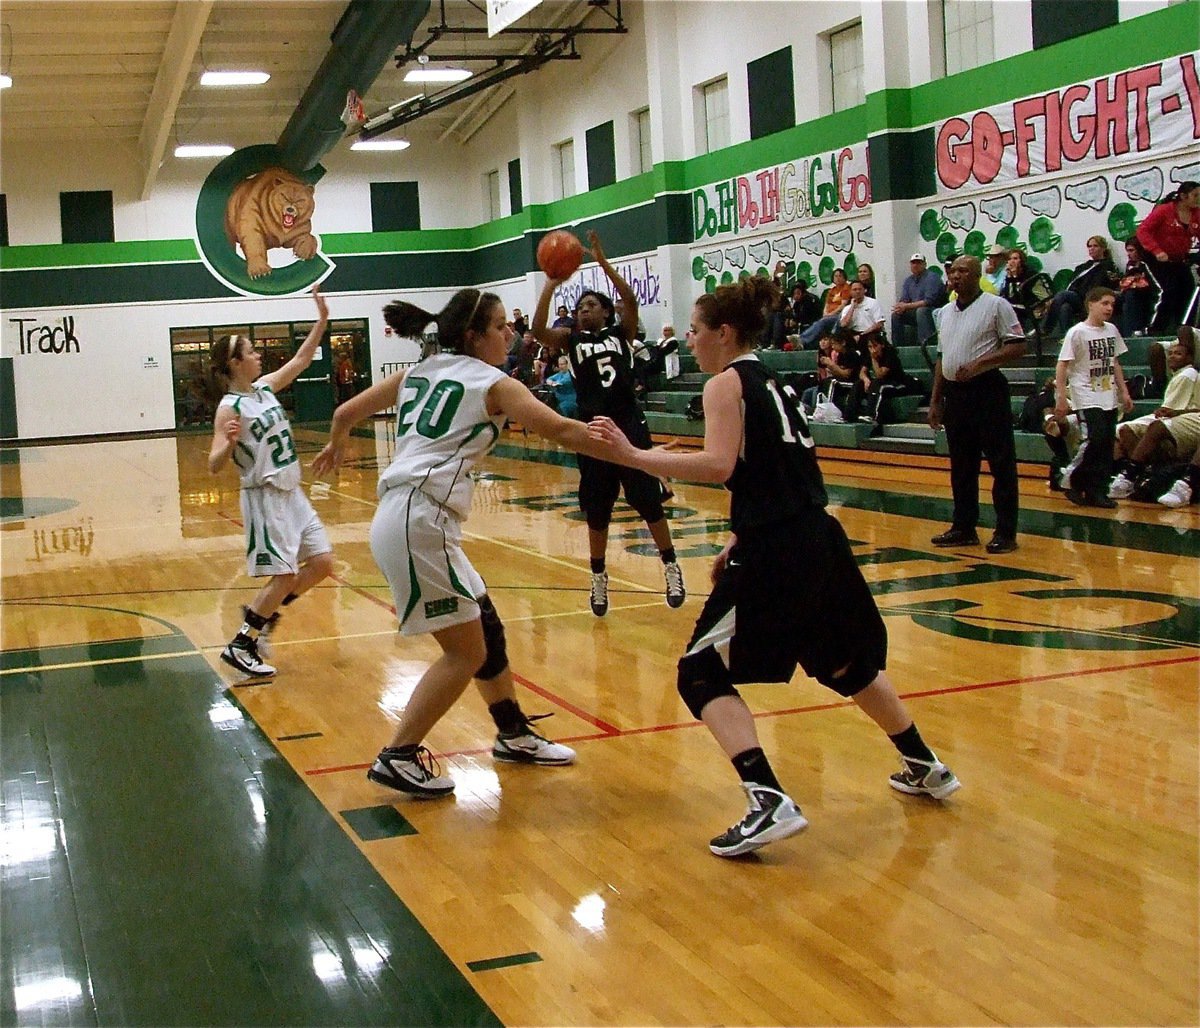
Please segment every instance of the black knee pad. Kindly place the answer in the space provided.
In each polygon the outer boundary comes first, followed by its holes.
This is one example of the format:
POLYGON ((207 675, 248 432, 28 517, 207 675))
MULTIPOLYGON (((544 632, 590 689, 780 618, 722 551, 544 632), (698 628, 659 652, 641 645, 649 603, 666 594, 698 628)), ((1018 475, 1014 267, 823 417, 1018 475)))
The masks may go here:
POLYGON ((711 701, 722 696, 739 695, 733 686, 730 671, 710 645, 696 654, 687 654, 678 661, 677 691, 694 717, 700 719, 703 708, 711 701))
POLYGON ((873 664, 860 661, 856 658, 846 668, 843 674, 835 678, 831 676, 818 678, 819 683, 844 697, 851 698, 871 684, 879 674, 881 669, 873 664))
POLYGON ((611 505, 607 510, 597 510, 593 509, 585 510, 586 521, 588 528, 594 531, 601 532, 607 530, 611 521, 612 513, 611 505))
POLYGON ((633 508, 648 525, 657 523, 665 518, 665 510, 661 498, 654 501, 643 503, 633 508))
POLYGON ((485 641, 486 653, 484 663, 475 674, 476 678, 486 680, 494 678, 505 670, 509 665, 506 648, 506 643, 504 627, 489 597, 485 594, 479 601, 482 627, 485 641))

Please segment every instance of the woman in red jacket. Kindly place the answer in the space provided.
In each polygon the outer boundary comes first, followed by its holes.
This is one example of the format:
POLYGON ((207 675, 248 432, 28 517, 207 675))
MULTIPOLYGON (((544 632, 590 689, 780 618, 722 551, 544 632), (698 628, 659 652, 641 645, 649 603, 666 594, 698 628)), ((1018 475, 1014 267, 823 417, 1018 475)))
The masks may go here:
POLYGON ((1193 240, 1200 240, 1200 183, 1187 181, 1155 207, 1137 229, 1136 238, 1146 253, 1146 263, 1151 276, 1156 280, 1162 292, 1150 326, 1151 334, 1171 333, 1182 321, 1196 284, 1187 261, 1193 240))

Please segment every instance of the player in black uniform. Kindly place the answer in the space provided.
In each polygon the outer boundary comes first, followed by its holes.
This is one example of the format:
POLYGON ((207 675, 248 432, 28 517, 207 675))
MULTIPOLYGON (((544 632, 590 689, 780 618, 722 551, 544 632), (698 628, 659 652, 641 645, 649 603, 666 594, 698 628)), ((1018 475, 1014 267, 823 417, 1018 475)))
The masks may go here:
POLYGON ((705 435, 703 451, 684 453, 644 451, 631 444, 612 420, 597 417, 590 425, 590 433, 612 445, 613 460, 658 475, 724 483, 730 491, 732 537, 713 565, 714 587, 678 667, 678 689, 689 710, 707 726, 732 761, 750 801, 746 817, 709 843, 715 855, 737 856, 802 830, 808 821, 784 791, 761 748, 752 714, 734 686, 743 683, 789 681, 797 665, 828 688, 851 699, 887 733, 901 754, 902 770, 889 778, 895 790, 942 799, 960 787, 957 778, 927 747, 885 672, 887 641, 885 626, 839 522, 825 511, 827 498, 808 425, 793 389, 783 386, 752 352, 779 287, 765 278, 751 277, 700 297, 693 308, 688 340, 702 370, 714 375, 704 387, 705 435))
MULTIPOLYGON (((650 432, 635 393, 633 345, 638 319, 636 294, 606 259, 597 233, 588 233, 591 254, 613 285, 624 306, 625 320, 617 325, 612 298, 591 289, 582 293, 578 301, 576 329, 547 327, 550 301, 561 280, 547 279, 533 317, 532 331, 554 358, 559 350, 566 353, 575 379, 579 418, 585 421, 602 414, 612 419, 637 448, 650 449, 650 432)), ((646 522, 663 562, 667 604, 674 609, 684 604, 685 591, 663 506, 665 489, 659 478, 577 453, 580 474, 579 503, 587 521, 592 574, 590 604, 595 616, 604 616, 608 607, 606 553, 610 521, 619 490, 623 489, 626 501, 646 522)))

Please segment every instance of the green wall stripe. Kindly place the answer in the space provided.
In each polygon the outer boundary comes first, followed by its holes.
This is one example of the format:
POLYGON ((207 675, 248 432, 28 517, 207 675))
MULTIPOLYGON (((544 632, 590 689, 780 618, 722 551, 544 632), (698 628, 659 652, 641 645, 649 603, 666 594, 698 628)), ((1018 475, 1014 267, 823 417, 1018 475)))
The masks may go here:
POLYGON ((199 259, 197 248, 192 239, 175 239, 83 244, 55 244, 0 247, 0 270, 28 269, 61 266, 76 266, 126 264, 145 264, 159 262, 191 262, 199 259))

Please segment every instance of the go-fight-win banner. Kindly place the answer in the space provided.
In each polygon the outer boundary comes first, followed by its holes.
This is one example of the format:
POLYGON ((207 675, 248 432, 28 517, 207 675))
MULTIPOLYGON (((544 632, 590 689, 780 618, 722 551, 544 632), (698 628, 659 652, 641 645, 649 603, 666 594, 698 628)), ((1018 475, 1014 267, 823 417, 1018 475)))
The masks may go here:
POLYGON ((1197 72, 1197 51, 1099 78, 948 119, 937 124, 936 156, 939 196, 1066 170, 1130 155, 1171 152, 1200 141, 1200 83, 1197 72))

